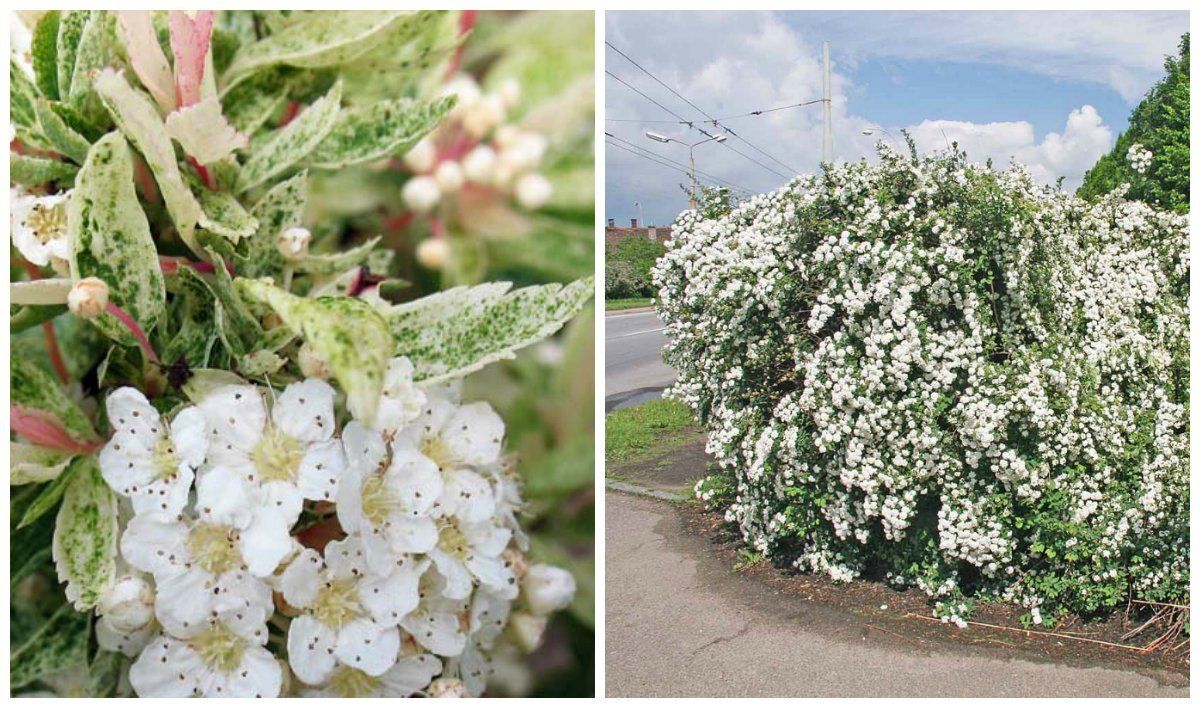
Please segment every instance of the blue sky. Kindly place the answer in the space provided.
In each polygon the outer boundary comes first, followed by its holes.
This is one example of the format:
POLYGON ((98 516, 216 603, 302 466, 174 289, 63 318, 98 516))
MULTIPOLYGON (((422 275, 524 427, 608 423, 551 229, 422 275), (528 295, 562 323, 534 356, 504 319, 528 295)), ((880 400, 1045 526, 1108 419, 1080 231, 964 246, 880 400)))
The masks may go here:
MULTIPOLYGON (((1062 177, 1071 189, 1125 127, 1129 111, 1160 75, 1163 55, 1172 52, 1188 24, 1187 12, 1071 13, 767 12, 685 13, 608 12, 606 39, 711 115, 723 116, 820 97, 820 41, 830 40, 833 60, 835 159, 856 159, 868 154, 881 134, 863 136, 862 129, 875 125, 898 137, 901 128, 910 130, 923 150, 943 147, 947 138, 958 141, 973 158, 1023 162, 1044 182, 1062 177)), ((750 191, 765 191, 782 185, 790 170, 813 171, 820 162, 820 106, 813 106, 727 122, 751 145, 731 138, 725 146, 710 144, 696 148, 697 168, 750 191), (760 166, 733 151, 755 158, 760 166)), ((641 201, 647 222, 667 225, 688 202, 678 185, 687 181, 686 175, 606 145, 606 216, 624 224, 638 213, 632 202, 641 201)), ((661 157, 687 164, 687 148, 650 142, 642 134, 648 129, 693 142, 703 137, 678 124, 605 121, 606 130, 661 157)), ((606 78, 606 117, 652 121, 677 119, 611 78, 606 78)), ((606 51, 607 69, 685 118, 699 117, 696 111, 610 49, 606 51)))

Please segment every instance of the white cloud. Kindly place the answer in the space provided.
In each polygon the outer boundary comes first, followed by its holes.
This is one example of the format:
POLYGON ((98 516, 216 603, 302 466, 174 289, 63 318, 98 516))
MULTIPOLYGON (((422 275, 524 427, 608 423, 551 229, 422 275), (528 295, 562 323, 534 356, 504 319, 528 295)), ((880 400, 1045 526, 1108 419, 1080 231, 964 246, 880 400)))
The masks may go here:
POLYGON ((1025 121, 984 123, 944 120, 926 120, 908 129, 919 149, 925 151, 944 149, 951 143, 957 143, 968 155, 971 160, 981 162, 989 158, 998 166, 1003 166, 1014 160, 1029 167, 1034 177, 1043 183, 1054 183, 1061 175, 1066 189, 1072 190, 1080 184, 1083 174, 1112 146, 1113 134, 1094 107, 1086 105, 1071 112, 1061 133, 1048 133, 1040 142, 1036 142, 1033 126, 1025 121))

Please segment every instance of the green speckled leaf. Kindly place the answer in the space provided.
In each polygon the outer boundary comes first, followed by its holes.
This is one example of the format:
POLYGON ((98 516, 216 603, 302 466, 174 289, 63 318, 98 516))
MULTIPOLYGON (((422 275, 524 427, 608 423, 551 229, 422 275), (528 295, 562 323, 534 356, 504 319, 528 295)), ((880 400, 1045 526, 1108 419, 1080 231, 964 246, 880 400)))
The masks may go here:
POLYGON ((238 278, 238 289, 248 298, 266 305, 276 312, 291 330, 302 337, 326 361, 347 397, 347 406, 354 417, 370 424, 375 415, 384 375, 390 355, 391 341, 385 320, 371 305, 359 299, 343 297, 327 297, 308 299, 292 295, 263 281, 238 278))
POLYGON ((229 89, 222 97, 226 118, 235 129, 248 135, 258 130, 265 122, 279 111, 287 101, 292 82, 292 73, 283 68, 271 68, 257 73, 229 89))
POLYGON ((52 547, 54 560, 60 582, 66 583, 65 592, 68 600, 78 610, 88 610, 95 606, 103 592, 114 580, 116 567, 118 528, 117 497, 101 476, 97 459, 88 455, 75 464, 76 469, 67 487, 57 516, 52 547))
POLYGON ((32 411, 40 411, 59 423, 72 438, 81 442, 95 442, 101 439, 88 418, 76 402, 68 396, 57 379, 49 371, 34 363, 26 356, 12 356, 10 360, 10 393, 11 405, 32 411))
MULTIPOLYGON (((36 126, 36 115, 34 107, 38 97, 38 92, 32 80, 26 72, 16 61, 14 57, 10 57, 10 118, 13 124, 20 128, 32 128, 36 126)), ((18 132, 18 137, 24 139, 22 135, 18 132)))
POLYGON ((194 230, 201 214, 200 205, 186 185, 180 172, 173 145, 155 105, 148 96, 133 89, 122 75, 106 69, 96 79, 95 86, 120 130, 141 154, 155 177, 172 220, 181 237, 198 256, 203 257, 203 251, 194 238, 194 230))
MULTIPOLYGON (((165 310, 165 288, 156 249, 134 188, 132 160, 128 145, 119 133, 114 131, 94 144, 78 176, 68 209, 68 228, 71 244, 70 264, 72 276, 76 278, 96 276, 109 286, 109 300, 127 312, 146 333, 152 331, 165 310)), ((111 314, 106 313, 92 321, 110 339, 132 346, 138 344, 132 333, 111 314)))
POLYGON ((333 128, 308 158, 308 164, 315 168, 337 169, 356 164, 374 161, 391 156, 403 154, 425 135, 438 125, 454 104, 454 98, 447 97, 426 104, 406 98, 378 102, 374 104, 342 111, 333 128))
POLYGON ((235 56, 223 79, 225 84, 230 85, 237 79, 257 69, 278 64, 310 68, 334 66, 350 60, 374 48, 387 34, 390 28, 402 21, 409 12, 395 11, 330 11, 310 14, 257 42, 244 45, 235 56))
POLYGON ((212 191, 201 188, 199 192, 199 200, 202 210, 199 222, 200 227, 210 232, 221 236, 235 244, 241 239, 254 234, 258 226, 258 222, 240 203, 233 195, 227 192, 212 191))
POLYGON ((42 133, 54 149, 77 163, 82 164, 86 159, 90 144, 88 140, 68 126, 59 115, 52 110, 50 105, 45 99, 39 99, 35 104, 35 111, 39 127, 42 133))
POLYGON ((255 234, 245 242, 244 254, 238 268, 238 272, 248 277, 256 277, 279 274, 284 262, 278 250, 278 237, 286 227, 302 225, 307 202, 308 189, 307 172, 302 172, 274 186, 252 207, 251 214, 258 224, 255 234))
POLYGON ((21 485, 51 481, 59 476, 75 456, 73 453, 65 452, 42 446, 18 442, 9 442, 10 458, 10 485, 21 485))
POLYGON ((67 469, 45 485, 34 487, 37 491, 34 499, 25 509, 15 529, 19 530, 28 527, 41 518, 59 503, 78 467, 78 462, 68 465, 67 469))
POLYGON ((341 273, 356 266, 360 266, 368 261, 382 237, 376 236, 357 246, 340 252, 325 254, 310 254, 299 261, 295 266, 297 271, 311 273, 319 275, 331 275, 341 273))
POLYGON ((442 64, 452 57, 463 36, 458 30, 460 13, 456 11, 428 10, 411 13, 403 23, 396 26, 378 46, 339 68, 347 86, 347 93, 361 100, 373 98, 377 100, 393 98, 396 94, 395 87, 415 87, 417 96, 436 92, 436 87, 444 73, 441 69, 442 64))
POLYGON ((74 74, 77 54, 80 42, 86 26, 92 14, 92 10, 65 11, 60 20, 57 36, 56 49, 57 66, 56 71, 56 83, 60 97, 68 96, 74 74))
POLYGON ((456 288, 408 303, 387 308, 384 312, 394 340, 394 354, 408 357, 415 367, 414 378, 432 383, 464 376, 494 361, 512 357, 517 349, 539 341, 552 334, 581 309, 593 296, 593 281, 589 278, 565 285, 553 284, 529 287, 509 292, 507 282, 456 288))
POLYGON ((59 83, 60 95, 78 105, 92 89, 92 81, 99 70, 115 59, 117 40, 116 16, 114 11, 97 10, 91 12, 80 36, 76 50, 69 84, 59 83))
POLYGON ((70 163, 54 160, 25 156, 10 152, 10 180, 18 184, 29 187, 40 185, 52 182, 62 182, 70 184, 79 167, 70 163))
POLYGON ((327 94, 306 108, 289 124, 269 137, 263 144, 257 145, 244 165, 240 174, 237 191, 243 192, 259 185, 301 163, 321 142, 333 127, 338 115, 342 92, 340 81, 332 87, 327 94))
POLYGON ((61 15, 59 10, 50 10, 41 17, 34 28, 31 44, 31 62, 34 69, 35 81, 41 92, 48 99, 59 100, 57 69, 57 45, 61 15))
POLYGON ((10 658, 10 689, 21 688, 51 674, 85 664, 90 633, 89 628, 90 614, 75 611, 69 603, 64 603, 47 621, 14 650, 10 658))
POLYGON ((217 335, 214 325, 214 295, 195 271, 185 267, 176 278, 177 287, 172 305, 172 317, 174 328, 162 350, 163 361, 174 363, 182 357, 192 369, 207 366, 217 335))

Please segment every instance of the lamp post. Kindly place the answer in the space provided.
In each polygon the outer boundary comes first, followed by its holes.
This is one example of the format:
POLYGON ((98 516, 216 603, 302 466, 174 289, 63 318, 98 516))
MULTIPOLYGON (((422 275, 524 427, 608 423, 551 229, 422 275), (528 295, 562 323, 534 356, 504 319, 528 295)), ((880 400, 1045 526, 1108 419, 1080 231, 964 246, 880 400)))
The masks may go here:
POLYGON ((636 201, 632 204, 637 208, 639 214, 639 218, 638 223, 645 227, 644 217, 642 205, 640 201, 636 201))
POLYGON ((695 193, 696 195, 696 179, 695 174, 694 151, 696 147, 705 143, 715 141, 722 144, 726 139, 725 134, 720 134, 712 136, 698 142, 691 144, 653 132, 647 131, 645 134, 646 137, 657 142, 666 143, 674 142, 689 147, 689 162, 691 173, 691 181, 690 208, 694 210, 696 206, 695 193))

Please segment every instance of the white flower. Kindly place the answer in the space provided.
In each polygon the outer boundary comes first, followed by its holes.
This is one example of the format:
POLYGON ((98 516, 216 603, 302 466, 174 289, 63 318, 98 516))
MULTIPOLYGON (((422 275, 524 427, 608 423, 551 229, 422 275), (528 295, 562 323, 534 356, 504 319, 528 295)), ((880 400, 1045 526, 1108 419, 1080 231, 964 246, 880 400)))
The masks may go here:
POLYGON ((534 613, 544 615, 563 609, 569 605, 576 590, 576 584, 573 576, 564 569, 544 564, 531 565, 522 581, 522 590, 529 607, 534 613))
POLYGON ((129 657, 136 657, 143 649, 157 634, 159 630, 158 624, 152 621, 142 628, 132 631, 122 631, 115 628, 106 616, 102 615, 95 622, 97 645, 107 651, 119 652, 129 657))
POLYGON ((437 167, 434 173, 434 177, 441 192, 445 194, 452 194, 460 190, 465 181, 465 176, 460 164, 453 160, 447 160, 440 163, 437 167))
POLYGON ((430 685, 428 693, 433 698, 464 698, 471 697, 463 681, 456 678, 439 678, 430 685))
POLYGON ((353 668, 370 676, 380 676, 395 664, 400 646, 400 635, 395 622, 377 623, 368 610, 366 600, 374 601, 380 614, 387 615, 383 607, 398 608, 401 617, 416 607, 419 601, 417 589, 422 567, 413 559, 399 558, 395 574, 397 581, 362 584, 367 569, 361 543, 353 536, 341 541, 330 542, 326 547, 324 559, 311 549, 304 550, 290 563, 279 580, 284 599, 290 604, 306 613, 293 619, 288 632, 288 652, 290 665, 297 678, 310 686, 328 682, 339 664, 353 668))
POLYGON ((258 491, 262 504, 278 511, 289 525, 299 517, 304 499, 321 501, 334 499, 345 461, 340 440, 335 437, 334 390, 327 382, 317 379, 307 379, 287 386, 269 411, 259 388, 248 385, 229 385, 218 387, 197 404, 204 415, 210 431, 210 445, 207 467, 222 467, 238 473, 258 491))
POLYGON ((137 389, 123 387, 110 393, 105 403, 113 436, 100 452, 99 461, 101 473, 107 484, 117 493, 130 499, 136 513, 158 511, 168 515, 178 514, 186 505, 195 471, 204 460, 208 446, 204 417, 198 408, 192 407, 182 409, 169 424, 137 389))
POLYGON ((408 180, 402 188, 401 195, 408 208, 419 214, 426 214, 437 205, 441 198, 441 190, 436 179, 427 175, 417 175, 408 180))
POLYGON ((265 646, 268 633, 261 616, 256 617, 233 610, 220 610, 187 627, 175 632, 161 634, 151 640, 129 670, 129 680, 140 697, 278 697, 282 682, 282 670, 274 656, 265 646))
MULTIPOLYGON (((400 623, 401 628, 409 634, 415 642, 429 652, 445 657, 459 656, 467 645, 467 628, 459 619, 469 609, 465 599, 448 597, 445 591, 446 583, 438 573, 425 573, 420 580, 420 602, 417 608, 406 615, 400 623)), ((501 619, 506 620, 507 614, 501 619)))
POLYGON ((426 400, 425 393, 413 383, 413 365, 407 357, 397 357, 390 360, 384 379, 384 383, 374 424, 375 429, 388 435, 393 434, 417 418, 421 412, 426 400))
POLYGON ((391 698, 411 696, 426 689, 433 678, 442 672, 443 668, 441 661, 435 655, 425 653, 402 657, 390 668, 379 676, 374 676, 349 666, 339 665, 325 682, 319 686, 302 690, 300 696, 305 697, 348 698, 391 698))
POLYGON ((497 91, 505 107, 511 109, 516 107, 520 100, 520 84, 516 78, 512 77, 508 77, 502 82, 497 91))
POLYGON ((196 485, 196 517, 151 512, 135 516, 128 524, 120 540, 121 553, 131 566, 153 575, 157 586, 156 617, 168 632, 179 637, 215 612, 237 612, 264 621, 272 606, 270 589, 261 578, 269 576, 292 548, 287 523, 278 513, 255 505, 255 490, 237 473, 217 467, 203 475, 196 485))
POLYGON ((515 574, 502 556, 511 538, 511 532, 489 521, 469 523, 450 516, 440 518, 437 545, 428 552, 436 569, 446 582, 445 594, 452 599, 463 599, 469 596, 475 580, 499 596, 509 599, 516 598, 518 591, 515 574))
POLYGON ((552 195, 553 187, 547 179, 538 173, 527 173, 518 178, 515 187, 517 201, 525 210, 536 210, 545 205, 552 195))
POLYGON ((403 159, 407 166, 417 173, 424 173, 432 169, 437 158, 437 150, 432 140, 428 137, 424 137, 406 153, 403 159))
POLYGON ((50 263, 51 258, 66 260, 71 255, 67 229, 67 208, 72 191, 44 196, 31 195, 14 189, 10 194, 10 226, 12 233, 12 242, 23 256, 35 265, 44 266, 50 263))
POLYGON ((346 426, 343 435, 348 464, 337 495, 337 515, 343 529, 348 533, 360 535, 368 564, 375 573, 388 572, 399 554, 429 552, 438 542, 438 526, 430 515, 443 490, 443 482, 435 465, 412 446, 399 441, 389 448, 381 434, 353 421, 346 426))
POLYGON ((465 176, 470 182, 481 185, 488 185, 492 182, 497 159, 495 151, 486 145, 479 145, 472 149, 462 160, 462 166, 465 176))
POLYGON ((445 238, 430 237, 420 242, 416 250, 417 261, 425 268, 433 270, 439 270, 445 266, 449 253, 449 247, 445 238))

